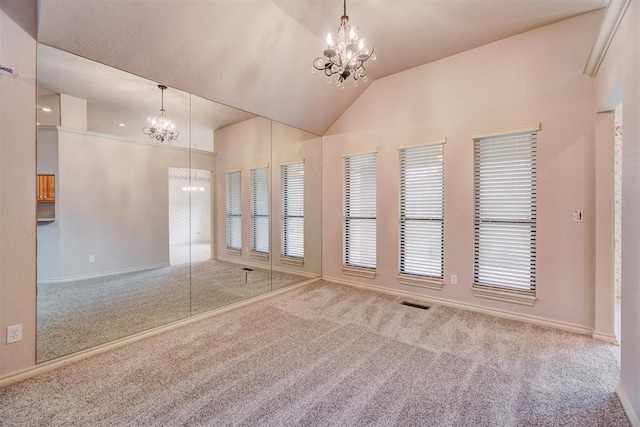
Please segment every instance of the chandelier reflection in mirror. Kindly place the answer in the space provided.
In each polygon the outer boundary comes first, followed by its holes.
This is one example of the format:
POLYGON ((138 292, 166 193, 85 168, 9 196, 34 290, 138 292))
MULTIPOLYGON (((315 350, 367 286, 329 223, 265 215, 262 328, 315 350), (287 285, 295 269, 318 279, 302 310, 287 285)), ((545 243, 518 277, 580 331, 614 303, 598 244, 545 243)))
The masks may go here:
POLYGON ((335 85, 344 90, 344 82, 350 77, 354 77, 353 86, 357 88, 359 79, 361 79, 365 82, 368 80, 364 64, 367 60, 371 59, 372 61, 376 59, 372 45, 365 46, 364 39, 360 38, 358 25, 349 25, 349 18, 346 13, 346 0, 344 0, 344 13, 341 18, 341 22, 337 32, 328 34, 327 39, 327 48, 321 57, 316 58, 313 62, 313 68, 312 72, 323 71, 327 78, 327 84, 331 84, 331 77, 335 74, 339 75, 335 85))
POLYGON ((190 186, 185 186, 181 188, 182 191, 199 192, 204 192, 205 188, 200 184, 198 184, 198 181, 207 182, 206 178, 201 180, 198 176, 198 172, 196 170, 195 175, 195 179, 190 184, 190 186))
POLYGON ((166 117, 164 106, 164 91, 168 87, 164 85, 158 85, 158 87, 161 91, 161 107, 160 114, 152 118, 148 117, 148 126, 143 128, 142 132, 150 137, 161 143, 171 143, 171 141, 176 140, 179 136, 179 132, 175 129, 175 125, 166 117))

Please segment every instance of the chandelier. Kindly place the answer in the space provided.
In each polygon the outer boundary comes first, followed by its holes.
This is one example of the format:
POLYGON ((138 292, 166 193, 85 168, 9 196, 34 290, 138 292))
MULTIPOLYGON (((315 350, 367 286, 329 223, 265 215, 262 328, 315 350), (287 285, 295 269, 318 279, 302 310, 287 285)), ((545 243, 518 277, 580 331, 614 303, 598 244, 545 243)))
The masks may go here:
POLYGON ((313 62, 313 68, 312 72, 321 71, 328 77, 327 84, 331 84, 331 76, 338 74, 336 85, 344 90, 344 81, 351 77, 354 79, 353 84, 354 88, 358 86, 358 80, 361 79, 366 82, 368 80, 364 64, 369 59, 376 60, 373 45, 365 46, 364 39, 360 38, 358 32, 360 28, 356 25, 349 25, 349 18, 346 13, 346 0, 344 0, 344 11, 337 33, 329 33, 326 40, 328 46, 321 57, 316 58, 313 62))
POLYGON ((161 143, 166 142, 170 144, 171 142, 179 137, 179 132, 175 129, 175 125, 166 117, 164 106, 164 91, 168 87, 164 85, 158 85, 158 87, 161 91, 161 107, 160 114, 152 118, 150 116, 147 120, 149 125, 141 130, 145 134, 161 143))
POLYGON ((200 184, 198 184, 198 181, 202 181, 206 182, 208 180, 204 179, 200 180, 198 177, 198 173, 196 169, 195 174, 195 178, 191 184, 190 186, 185 186, 181 188, 182 191, 199 192, 204 192, 205 188, 200 184))

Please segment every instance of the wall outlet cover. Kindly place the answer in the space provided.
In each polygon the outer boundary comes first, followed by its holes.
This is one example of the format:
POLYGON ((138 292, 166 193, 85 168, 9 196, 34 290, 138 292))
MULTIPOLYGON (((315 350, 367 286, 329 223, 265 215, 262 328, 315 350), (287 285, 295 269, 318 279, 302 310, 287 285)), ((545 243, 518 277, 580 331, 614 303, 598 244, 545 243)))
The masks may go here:
POLYGON ((452 285, 457 285, 457 274, 451 274, 451 278, 450 283, 452 285))
POLYGON ((18 342, 22 340, 22 324, 18 324, 16 325, 8 326, 7 329, 7 338, 6 340, 7 344, 18 342))

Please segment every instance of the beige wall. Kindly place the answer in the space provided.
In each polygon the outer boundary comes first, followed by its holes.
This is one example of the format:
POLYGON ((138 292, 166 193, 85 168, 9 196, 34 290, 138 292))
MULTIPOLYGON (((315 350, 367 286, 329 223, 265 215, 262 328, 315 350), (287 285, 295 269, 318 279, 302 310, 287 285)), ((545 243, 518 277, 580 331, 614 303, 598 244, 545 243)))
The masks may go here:
POLYGON ((217 130, 214 134, 216 158, 216 200, 214 207, 216 214, 216 225, 214 233, 215 239, 216 255, 217 259, 241 262, 268 267, 272 264, 270 260, 264 260, 252 257, 250 253, 251 242, 250 235, 251 220, 250 215, 250 169, 268 166, 271 161, 271 121, 262 117, 257 117, 217 130), (226 249, 226 185, 225 174, 228 172, 241 170, 242 254, 236 254, 226 249))
POLYGON ((265 266, 272 266, 277 269, 312 275, 320 275, 322 271, 321 244, 322 229, 321 222, 321 203, 322 145, 320 137, 264 118, 258 117, 223 128, 215 132, 217 201, 216 237, 217 258, 232 261, 265 266), (304 265, 298 266, 283 263, 280 258, 280 164, 305 161, 305 256, 304 265), (271 255, 269 260, 263 260, 253 257, 248 250, 250 246, 250 168, 270 166, 271 234, 271 255), (226 191, 225 174, 228 172, 241 170, 242 224, 243 251, 241 255, 226 250, 226 191))
POLYGON ((603 12, 594 12, 538 29, 375 81, 329 130, 323 138, 323 276, 446 299, 455 302, 539 317, 589 330, 594 324, 594 230, 594 172, 593 81, 582 72, 603 12), (473 269, 473 144, 471 136, 478 133, 535 124, 543 124, 538 136, 538 197, 537 300, 533 308, 474 297, 471 289, 473 269), (447 140, 445 147, 445 286, 441 292, 399 284, 397 280, 398 216, 398 146, 440 140, 447 140), (374 150, 378 151, 378 268, 375 280, 343 275, 341 270, 342 216, 342 170, 341 155, 374 150), (572 209, 584 209, 585 223, 572 223, 572 209), (458 285, 450 285, 450 274, 458 274, 458 285))
POLYGON ((35 287, 35 239, 36 229, 35 214, 36 134, 35 130, 36 78, 36 1, 0 1, 0 57, 3 65, 16 67, 23 72, 22 76, 15 78, 3 74, 0 78, 0 167, 0 369, 0 377, 14 371, 31 366, 35 363, 35 328, 36 322, 35 287), (6 345, 6 327, 15 324, 23 324, 23 341, 6 345))
POLYGON ((622 81, 623 120, 624 132, 623 136, 622 193, 622 313, 621 366, 620 383, 618 393, 629 416, 636 424, 640 424, 640 344, 640 257, 640 200, 637 196, 640 192, 640 45, 640 4, 632 1, 601 66, 596 77, 595 110, 616 108, 610 100, 617 82, 622 81))
MULTIPOLYGON (((168 265, 169 254, 168 171, 170 167, 188 168, 190 163, 200 169, 213 170, 215 156, 211 153, 164 145, 132 142, 107 135, 59 128, 45 129, 38 134, 57 133, 58 159, 59 170, 57 178, 56 221, 38 225, 39 256, 38 261, 38 280, 70 279, 168 265), (57 229, 59 238, 57 244, 48 241, 51 236, 49 228, 57 229), (56 257, 44 250, 59 247, 59 265, 55 265, 56 257), (95 262, 89 263, 89 255, 95 255, 95 262)), ((38 163, 44 163, 47 159, 39 158, 38 163)))
POLYGON ((320 137, 277 122, 272 122, 272 159, 273 163, 271 179, 272 185, 272 210, 271 237, 274 268, 318 275, 322 275, 322 255, 321 250, 322 228, 321 210, 322 164, 322 141, 320 137), (304 265, 298 266, 283 263, 280 257, 281 247, 281 164, 304 161, 304 187, 305 191, 304 212, 304 265))

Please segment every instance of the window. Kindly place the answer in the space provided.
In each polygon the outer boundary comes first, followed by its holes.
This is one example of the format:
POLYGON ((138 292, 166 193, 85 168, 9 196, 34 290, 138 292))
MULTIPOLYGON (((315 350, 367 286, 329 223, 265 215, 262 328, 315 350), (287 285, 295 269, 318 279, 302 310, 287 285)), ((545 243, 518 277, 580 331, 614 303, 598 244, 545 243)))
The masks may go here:
MULTIPOLYGON (((474 284, 474 288, 512 291, 531 295, 530 299, 515 300, 511 302, 529 303, 533 305, 536 282, 536 156, 537 132, 532 131, 504 135, 492 136, 474 139, 475 199, 474 284)), ((479 294, 477 296, 492 296, 479 294)))
MULTIPOLYGON (((376 266, 376 214, 377 198, 376 153, 369 153, 344 157, 344 201, 343 210, 344 216, 343 231, 343 266, 374 270, 376 266)), ((348 275, 349 269, 343 269, 348 275)))
POLYGON ((251 249, 253 253, 265 255, 269 254, 269 203, 268 180, 268 167, 263 167, 250 170, 251 197, 250 201, 251 221, 251 249))
POLYGON ((281 257, 304 259, 304 163, 300 163, 281 165, 281 213, 282 217, 281 230, 281 257))
POLYGON ((227 248, 241 252, 242 248, 241 199, 241 171, 235 171, 226 173, 226 220, 227 242, 227 248))
POLYGON ((400 188, 399 209, 400 213, 399 270, 400 275, 416 276, 424 278, 443 279, 443 259, 444 163, 444 143, 400 149, 400 188))

